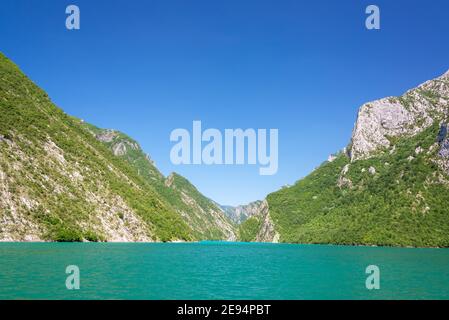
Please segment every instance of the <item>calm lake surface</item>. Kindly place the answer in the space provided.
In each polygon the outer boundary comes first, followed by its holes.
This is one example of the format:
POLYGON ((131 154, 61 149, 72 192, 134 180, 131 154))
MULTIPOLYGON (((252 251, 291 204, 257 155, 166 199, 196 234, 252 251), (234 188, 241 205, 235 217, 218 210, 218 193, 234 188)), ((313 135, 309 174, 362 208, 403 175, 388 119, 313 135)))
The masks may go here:
POLYGON ((449 299, 449 249, 417 249, 275 244, 255 244, 206 242, 184 244, 121 244, 97 243, 0 243, 0 299, 245 299, 449 299), (377 265, 381 271, 381 290, 367 290, 365 286, 366 275, 365 270, 368 265, 377 265), (67 265, 78 265, 82 281, 80 290, 67 290, 65 283, 67 276, 65 272, 67 265))

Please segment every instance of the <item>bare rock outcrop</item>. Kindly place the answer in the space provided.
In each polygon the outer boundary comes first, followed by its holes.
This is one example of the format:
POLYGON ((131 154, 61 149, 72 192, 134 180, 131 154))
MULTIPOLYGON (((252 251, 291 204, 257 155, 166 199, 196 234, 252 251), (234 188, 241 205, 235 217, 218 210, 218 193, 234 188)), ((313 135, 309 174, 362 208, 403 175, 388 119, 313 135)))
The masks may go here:
POLYGON ((262 224, 260 229, 256 237, 256 242, 267 242, 278 243, 280 238, 279 233, 275 230, 275 226, 271 218, 269 211, 269 203, 265 200, 260 203, 257 214, 262 220, 262 224))
POLYGON ((441 168, 449 174, 449 143, 448 124, 443 123, 441 126, 437 139, 437 142, 440 148, 438 152, 439 159, 437 161, 441 168))
POLYGON ((251 217, 258 214, 260 212, 260 208, 262 203, 262 201, 258 200, 260 201, 255 201, 250 203, 246 205, 240 205, 235 207, 229 206, 220 206, 226 216, 234 222, 234 223, 239 224, 245 221, 251 217))
POLYGON ((348 173, 350 168, 350 164, 346 164, 348 165, 345 165, 341 172, 339 177, 337 181, 337 186, 341 189, 347 188, 351 188, 353 187, 353 183, 352 182, 349 178, 345 177, 347 173, 348 173))
POLYGON ((436 121, 440 121, 448 114, 449 92, 449 71, 442 76, 433 80, 428 81, 416 88, 409 91, 399 98, 394 97, 386 98, 365 104, 360 108, 350 144, 350 156, 352 161, 368 158, 377 150, 390 147, 390 140, 392 137, 405 136, 412 136, 423 131, 430 126, 436 121))
POLYGON ((109 143, 113 141, 116 136, 117 138, 118 134, 115 130, 111 130, 107 129, 108 130, 103 130, 103 131, 95 135, 96 139, 102 142, 109 143))

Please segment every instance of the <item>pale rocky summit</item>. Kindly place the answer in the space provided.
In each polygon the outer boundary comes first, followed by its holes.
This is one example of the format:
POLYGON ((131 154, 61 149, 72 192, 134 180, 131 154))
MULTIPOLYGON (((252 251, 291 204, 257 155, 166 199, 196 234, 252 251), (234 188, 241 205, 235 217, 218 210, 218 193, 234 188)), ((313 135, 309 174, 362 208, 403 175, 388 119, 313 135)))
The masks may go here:
POLYGON ((449 89, 449 71, 442 76, 433 80, 426 82, 415 89, 409 91, 399 98, 394 97, 386 98, 365 104, 360 108, 351 141, 349 154, 352 161, 369 158, 374 153, 380 149, 390 147, 390 138, 413 136, 421 132, 430 126, 436 121, 441 121, 448 115, 449 89))
POLYGON ((241 225, 240 234, 243 239, 250 241, 309 243, 325 243, 418 246, 448 246, 449 224, 445 223, 446 219, 449 181, 449 71, 442 76, 424 83, 400 97, 389 97, 365 104, 360 108, 350 144, 343 152, 333 155, 311 174, 290 187, 283 188, 269 195, 266 202, 258 208, 258 213, 241 225))

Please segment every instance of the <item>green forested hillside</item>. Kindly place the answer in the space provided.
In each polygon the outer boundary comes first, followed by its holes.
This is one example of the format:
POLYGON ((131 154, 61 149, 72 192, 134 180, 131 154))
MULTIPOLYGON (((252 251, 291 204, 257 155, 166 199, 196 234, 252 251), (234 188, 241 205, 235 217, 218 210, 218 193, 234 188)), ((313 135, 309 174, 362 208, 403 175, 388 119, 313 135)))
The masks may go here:
POLYGON ((209 240, 231 240, 235 238, 234 231, 235 228, 222 211, 215 203, 203 195, 185 178, 175 173, 166 178, 161 173, 147 154, 145 154, 137 142, 123 133, 113 130, 107 130, 98 128, 81 120, 77 120, 79 124, 85 128, 99 140, 103 142, 116 156, 121 158, 128 162, 137 173, 145 179, 172 208, 182 216, 184 221, 190 226, 196 239, 209 240))
POLYGON ((173 190, 177 198, 173 199, 175 195, 169 195, 175 203, 179 203, 178 207, 183 209, 183 204, 178 201, 177 199, 181 199, 186 207, 183 211, 187 213, 186 219, 190 225, 195 226, 195 230, 205 236, 205 239, 213 239, 218 240, 222 239, 229 240, 236 240, 235 230, 235 226, 219 207, 212 201, 199 192, 196 187, 185 178, 173 172, 166 180, 166 185, 172 190, 173 190))
MULTIPOLYGON (((198 240, 206 237, 204 230, 196 230, 182 214, 177 202, 172 202, 167 187, 159 188, 164 183, 165 179, 139 149, 127 148, 125 153, 121 148, 112 151, 107 142, 100 142, 92 133, 96 128, 66 114, 52 103, 46 93, 29 80, 10 60, 0 54, 0 220, 0 240, 19 241, 53 240, 58 241, 149 241, 198 240)), ((210 233, 217 237, 224 236, 213 229, 210 233)), ((119 138, 133 142, 128 136, 120 134, 119 138)))
POLYGON ((252 216, 240 224, 239 227, 238 232, 239 240, 245 242, 252 242, 256 241, 257 235, 259 232, 262 225, 261 217, 257 216, 252 216))
MULTIPOLYGON (((165 178, 135 140, 120 132, 101 129, 66 114, 52 103, 47 95, 23 74, 16 65, 0 53, 0 241, 165 241, 215 239, 234 240, 236 228, 215 203, 203 195, 186 179, 175 173, 165 178)), ((251 207, 250 218, 238 227, 239 239, 245 241, 276 241, 300 243, 330 243, 334 244, 439 247, 449 247, 449 72, 442 77, 430 81, 398 98, 388 98, 366 104, 361 108, 351 142, 347 149, 292 186, 270 194, 266 200, 251 207)))
POLYGON ((332 162, 324 164, 307 177, 290 187, 271 194, 267 198, 270 208, 270 214, 281 236, 281 241, 306 243, 360 244, 398 246, 449 246, 449 176, 434 162, 440 149, 436 147, 436 141, 440 128, 439 124, 435 124, 420 134, 412 138, 398 140, 392 148, 393 152, 381 152, 372 158, 351 163, 345 154, 341 154, 332 162), (347 171, 343 178, 342 172, 348 164, 347 171))
MULTIPOLYGON (((434 247, 449 247, 449 241, 449 71, 443 76, 430 80, 398 97, 391 97, 367 103, 360 108, 350 144, 345 150, 322 165, 292 187, 284 188, 267 196, 269 215, 282 242, 305 243, 434 247)), ((265 226, 259 214, 241 225, 239 229, 240 240, 255 241, 256 237, 265 226)), ((278 241, 270 237, 267 241, 278 241)))

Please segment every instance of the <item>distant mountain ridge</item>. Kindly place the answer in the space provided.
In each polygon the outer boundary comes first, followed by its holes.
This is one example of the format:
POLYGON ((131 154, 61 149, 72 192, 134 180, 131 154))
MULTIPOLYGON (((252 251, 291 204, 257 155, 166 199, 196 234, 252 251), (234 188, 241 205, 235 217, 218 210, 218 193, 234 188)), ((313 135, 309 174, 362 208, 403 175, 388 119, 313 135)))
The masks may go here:
POLYGON ((254 215, 258 214, 259 212, 262 201, 255 201, 245 205, 234 206, 222 205, 220 206, 223 211, 224 211, 225 215, 229 217, 235 224, 239 224, 242 223, 254 215))

